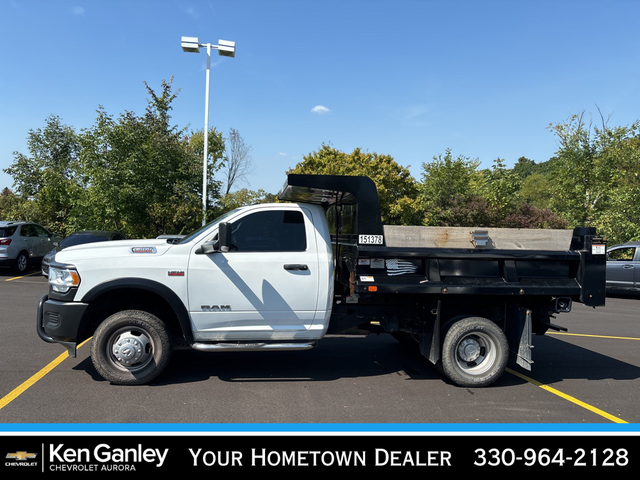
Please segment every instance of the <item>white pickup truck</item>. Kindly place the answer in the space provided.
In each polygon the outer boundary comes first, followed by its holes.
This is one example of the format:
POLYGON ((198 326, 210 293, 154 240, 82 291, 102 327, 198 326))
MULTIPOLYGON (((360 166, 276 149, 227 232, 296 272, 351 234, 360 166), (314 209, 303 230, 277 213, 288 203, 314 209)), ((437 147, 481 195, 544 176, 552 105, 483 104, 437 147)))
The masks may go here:
POLYGON ((72 247, 57 253, 49 274, 50 292, 39 301, 36 331, 44 341, 61 343, 75 357, 77 345, 92 336, 91 358, 100 376, 116 384, 145 384, 163 371, 174 349, 188 347, 207 352, 237 350, 307 350, 329 333, 391 333, 400 340, 415 340, 422 353, 456 385, 483 387, 500 377, 510 358, 526 369, 531 369, 531 335, 562 328, 549 321, 558 313, 569 311, 574 300, 592 306, 605 305, 605 244, 592 229, 559 230, 433 229, 426 227, 383 227, 375 185, 367 177, 290 175, 278 198, 292 202, 246 206, 232 211, 175 243, 161 239, 95 243, 72 247))

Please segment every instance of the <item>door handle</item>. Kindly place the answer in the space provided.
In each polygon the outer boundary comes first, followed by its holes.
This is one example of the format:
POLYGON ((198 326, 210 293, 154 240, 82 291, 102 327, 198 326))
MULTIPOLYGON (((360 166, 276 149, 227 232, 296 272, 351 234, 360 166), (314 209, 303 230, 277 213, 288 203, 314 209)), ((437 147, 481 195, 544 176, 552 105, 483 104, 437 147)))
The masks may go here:
POLYGON ((623 267, 621 268, 626 269, 633 269, 634 267, 634 265, 626 264, 628 265, 623 265, 623 267))
POLYGON ((285 270, 304 271, 308 270, 308 266, 304 264, 285 264, 284 267, 285 270))

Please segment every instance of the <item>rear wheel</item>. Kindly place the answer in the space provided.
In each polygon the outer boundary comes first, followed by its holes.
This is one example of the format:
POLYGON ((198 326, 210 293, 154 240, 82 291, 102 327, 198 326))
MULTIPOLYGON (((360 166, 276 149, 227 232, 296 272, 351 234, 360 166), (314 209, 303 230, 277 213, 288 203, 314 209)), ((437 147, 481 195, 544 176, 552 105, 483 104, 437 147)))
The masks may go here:
POLYGON ((480 317, 468 317, 457 321, 451 325, 446 334, 442 345, 441 369, 448 378, 459 386, 474 387, 483 387, 492 383, 500 377, 506 367, 508 359, 508 343, 505 335, 498 325, 488 319, 480 317))
POLYGON ((159 375, 169 362, 172 350, 171 340, 163 322, 155 316, 143 311, 129 310, 113 314, 100 324, 94 335, 91 348, 91 356, 94 367, 102 377, 113 383, 123 385, 138 385, 148 383, 159 375))
POLYGON ((16 258, 15 261, 14 268, 15 272, 21 274, 27 271, 29 263, 29 259, 27 253, 25 252, 20 252, 16 258))

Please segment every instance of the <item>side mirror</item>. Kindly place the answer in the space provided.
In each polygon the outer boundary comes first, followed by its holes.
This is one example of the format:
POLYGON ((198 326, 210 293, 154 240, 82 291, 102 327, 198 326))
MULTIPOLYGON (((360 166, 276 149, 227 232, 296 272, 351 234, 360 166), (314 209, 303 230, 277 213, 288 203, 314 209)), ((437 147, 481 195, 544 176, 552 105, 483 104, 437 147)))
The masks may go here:
POLYGON ((219 247, 219 251, 224 252, 228 252, 232 244, 232 233, 231 224, 224 222, 219 224, 218 231, 219 247))
POLYGON ((206 255, 214 253, 218 250, 216 248, 217 242, 215 241, 211 241, 203 244, 195 253, 198 254, 206 254, 206 255))
POLYGON ((231 225, 227 223, 220 223, 219 226, 217 238, 203 244, 195 253, 200 254, 212 254, 218 252, 229 252, 232 244, 231 234, 232 232, 231 225))

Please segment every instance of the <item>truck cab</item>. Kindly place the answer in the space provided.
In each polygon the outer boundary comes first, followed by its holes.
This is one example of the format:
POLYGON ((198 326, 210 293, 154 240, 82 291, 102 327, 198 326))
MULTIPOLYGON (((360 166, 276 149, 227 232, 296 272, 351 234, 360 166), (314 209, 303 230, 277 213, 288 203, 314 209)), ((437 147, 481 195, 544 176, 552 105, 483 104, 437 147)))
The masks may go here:
POLYGON ((184 239, 178 246, 190 246, 188 266, 185 272, 186 295, 195 341, 228 341, 315 340, 321 338, 327 329, 331 308, 333 285, 333 265, 329 234, 322 209, 315 205, 283 204, 258 205, 237 210, 215 226, 206 228, 200 233, 184 239))

